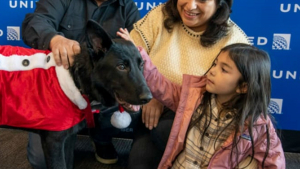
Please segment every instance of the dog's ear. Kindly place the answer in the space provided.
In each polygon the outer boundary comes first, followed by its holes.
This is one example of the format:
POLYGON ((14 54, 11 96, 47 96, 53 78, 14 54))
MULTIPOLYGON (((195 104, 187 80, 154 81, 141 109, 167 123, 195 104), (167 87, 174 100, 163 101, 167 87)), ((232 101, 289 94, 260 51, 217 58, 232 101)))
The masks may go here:
POLYGON ((88 42, 89 47, 93 48, 94 52, 97 53, 100 51, 101 51, 104 53, 109 50, 109 49, 113 43, 112 39, 110 37, 106 32, 98 23, 93 20, 88 20, 86 30, 87 44, 88 42))

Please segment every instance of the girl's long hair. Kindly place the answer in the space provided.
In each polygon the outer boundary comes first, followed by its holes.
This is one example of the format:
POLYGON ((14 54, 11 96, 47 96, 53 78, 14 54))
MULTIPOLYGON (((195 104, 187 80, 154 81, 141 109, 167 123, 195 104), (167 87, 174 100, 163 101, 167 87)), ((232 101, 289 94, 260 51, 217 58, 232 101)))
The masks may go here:
MULTIPOLYGON (((238 154, 240 153, 237 146, 240 140, 239 135, 245 131, 245 125, 250 135, 252 147, 252 158, 249 164, 252 162, 254 156, 253 125, 261 114, 266 120, 268 115, 267 110, 270 100, 271 91, 270 72, 270 60, 267 53, 255 47, 245 44, 237 44, 233 44, 223 48, 220 52, 228 52, 229 56, 234 62, 242 76, 238 84, 241 88, 247 85, 247 92, 233 96, 228 102, 222 104, 222 109, 220 113, 233 112, 234 114, 232 120, 225 128, 222 132, 231 125, 234 125, 234 136, 231 154, 231 160, 234 151, 236 154, 236 161, 238 161, 238 154)), ((204 116, 206 117, 204 125, 206 126, 204 131, 201 135, 201 139, 203 139, 206 129, 208 128, 211 121, 211 107, 210 103, 211 99, 211 93, 206 92, 201 103, 198 108, 200 107, 202 114, 198 117, 190 122, 189 130, 197 124, 204 116)), ((269 151, 270 141, 268 128, 266 125, 267 137, 267 149, 262 164, 262 168, 264 168, 264 163, 269 151)))
MULTIPOLYGON (((201 45, 205 47, 209 47, 216 43, 220 39, 228 34, 229 28, 228 20, 231 12, 232 0, 216 0, 216 3, 218 7, 215 13, 212 17, 208 22, 208 25, 206 29, 202 35, 201 34, 200 41, 201 45)), ((165 5, 163 9, 163 12, 166 18, 164 21, 164 27, 170 32, 172 31, 174 24, 175 24, 181 21, 181 18, 177 9, 177 1, 179 0, 168 0, 165 5)))

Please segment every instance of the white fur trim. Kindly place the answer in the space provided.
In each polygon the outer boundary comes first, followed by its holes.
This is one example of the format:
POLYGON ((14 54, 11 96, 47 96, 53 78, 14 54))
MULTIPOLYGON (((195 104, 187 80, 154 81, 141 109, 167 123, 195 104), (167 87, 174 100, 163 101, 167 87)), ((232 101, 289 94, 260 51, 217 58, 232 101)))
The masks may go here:
POLYGON ((125 128, 129 126, 131 122, 131 116, 125 111, 124 110, 121 114, 120 111, 116 111, 116 113, 115 111, 111 117, 111 124, 115 127, 121 129, 125 128))
POLYGON ((85 109, 87 107, 87 103, 76 86, 68 70, 67 70, 61 66, 56 66, 55 68, 58 80, 60 84, 61 88, 69 99, 81 109, 85 109))
POLYGON ((50 53, 47 55, 43 53, 36 53, 36 54, 28 56, 12 55, 8 57, 4 56, 1 53, 0 56, 0 70, 11 71, 22 71, 31 70, 37 68, 49 69, 51 67, 56 65, 53 57, 50 53), (29 62, 29 64, 28 66, 24 66, 22 62, 25 60, 26 58, 29 62), (47 61, 47 57, 49 56, 51 57, 48 63, 47 61))
POLYGON ((38 53, 28 56, 12 55, 8 57, 1 54, 0 55, 0 70, 11 71, 24 71, 31 70, 37 68, 48 69, 53 66, 56 66, 55 70, 56 70, 57 77, 62 90, 71 101, 79 107, 79 109, 84 109, 87 107, 87 103, 75 85, 73 80, 68 70, 65 69, 61 66, 58 67, 56 64, 52 53, 50 53, 47 55, 43 53, 38 53), (26 59, 30 62, 28 66, 24 66, 22 62, 26 59), (48 55, 50 58, 49 62, 47 62, 48 55))

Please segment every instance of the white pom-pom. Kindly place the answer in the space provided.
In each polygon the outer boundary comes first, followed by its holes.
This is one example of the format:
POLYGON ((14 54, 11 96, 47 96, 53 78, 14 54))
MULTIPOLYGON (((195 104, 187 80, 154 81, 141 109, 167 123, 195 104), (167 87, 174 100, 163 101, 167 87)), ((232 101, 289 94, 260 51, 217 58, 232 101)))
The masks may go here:
POLYGON ((116 111, 116 113, 115 111, 111 117, 111 124, 115 127, 121 129, 125 128, 129 126, 131 122, 131 116, 125 111, 124 110, 121 114, 120 111, 116 111))

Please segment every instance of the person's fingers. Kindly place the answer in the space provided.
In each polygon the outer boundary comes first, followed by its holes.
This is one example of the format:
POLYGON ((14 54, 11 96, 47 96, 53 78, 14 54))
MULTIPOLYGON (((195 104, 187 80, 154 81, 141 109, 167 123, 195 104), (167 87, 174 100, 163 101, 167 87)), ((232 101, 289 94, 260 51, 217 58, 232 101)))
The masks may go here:
POLYGON ((126 40, 124 34, 121 32, 117 32, 117 36, 121 37, 121 38, 126 40))
POLYGON ((72 46, 74 55, 73 54, 70 58, 69 56, 69 62, 72 67, 73 64, 75 55, 79 54, 81 50, 79 43, 76 44, 76 43, 72 46))
POLYGON ((60 66, 62 64, 60 56, 59 51, 58 49, 54 49, 53 51, 52 49, 52 53, 55 61, 58 66, 60 66))
POLYGON ((147 123, 145 124, 146 128, 149 128, 150 120, 151 116, 150 118, 152 110, 152 109, 150 106, 150 109, 146 112, 145 116, 146 116, 145 122, 147 123))
POLYGON ((60 55, 62 63, 62 64, 66 70, 67 68, 68 70, 69 65, 68 56, 68 52, 66 48, 61 48, 60 51, 60 55))
POLYGON ((121 28, 118 30, 122 33, 126 33, 125 29, 121 28))
POLYGON ((129 41, 130 40, 128 36, 126 34, 119 32, 117 32, 117 36, 118 36, 125 40, 129 41))
POLYGON ((150 116, 149 121, 149 127, 147 127, 151 130, 152 130, 154 125, 154 121, 157 109, 153 108, 153 111, 151 111, 149 118, 150 116))

